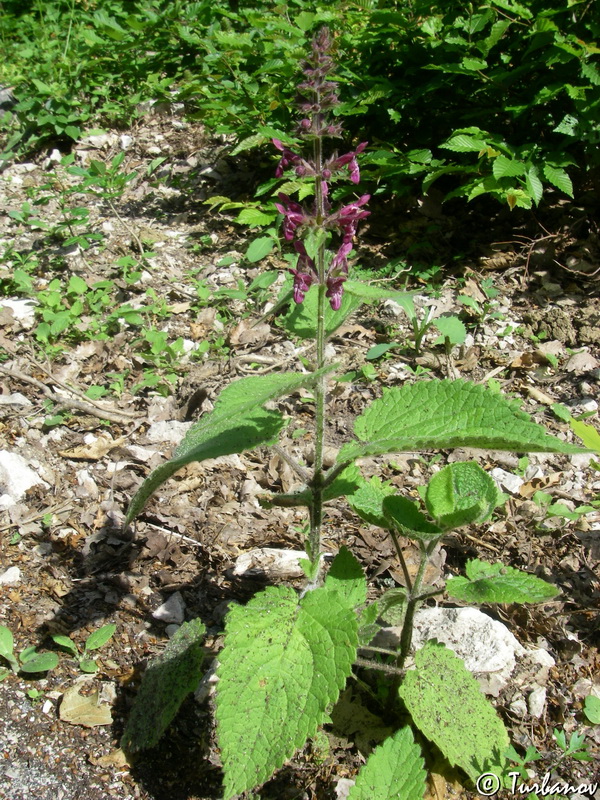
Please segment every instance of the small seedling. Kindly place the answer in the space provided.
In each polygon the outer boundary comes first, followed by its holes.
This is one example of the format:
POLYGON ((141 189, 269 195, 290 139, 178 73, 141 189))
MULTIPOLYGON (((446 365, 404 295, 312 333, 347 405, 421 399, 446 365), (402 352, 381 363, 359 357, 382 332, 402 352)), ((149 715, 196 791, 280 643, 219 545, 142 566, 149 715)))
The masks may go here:
POLYGON ((559 758, 559 762, 569 757, 579 761, 593 761, 593 757, 588 751, 588 745, 584 743, 585 739, 585 732, 581 732, 574 731, 568 739, 564 731, 554 728, 553 733, 554 737, 560 749, 563 751, 559 758))
POLYGON ((31 674, 50 671, 56 667, 58 663, 58 657, 56 653, 38 653, 34 646, 27 647, 17 655, 14 650, 14 640, 13 635, 9 628, 0 624, 0 656, 8 662, 12 671, 16 674, 20 672, 31 674))
POLYGON ((77 646, 69 637, 56 634, 51 637, 57 645, 66 651, 76 659, 82 672, 87 673, 95 673, 98 669, 98 663, 92 658, 90 658, 90 653, 104 646, 112 637, 116 630, 116 625, 111 623, 106 625, 90 634, 86 640, 81 654, 77 646))

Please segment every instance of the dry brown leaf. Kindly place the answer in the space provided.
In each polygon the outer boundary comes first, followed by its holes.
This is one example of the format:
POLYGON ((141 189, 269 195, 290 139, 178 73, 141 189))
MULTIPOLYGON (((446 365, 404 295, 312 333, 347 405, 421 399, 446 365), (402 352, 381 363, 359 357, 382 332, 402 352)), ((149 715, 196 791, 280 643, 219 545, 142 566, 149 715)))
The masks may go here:
POLYGON ((542 491, 551 486, 558 484, 562 477, 562 473, 555 473, 539 478, 535 478, 523 484, 519 489, 519 495, 527 499, 531 498, 537 491, 542 491))
POLYGON ((130 765, 128 759, 125 753, 122 749, 118 748, 102 756, 97 758, 90 754, 88 757, 91 763, 97 766, 105 766, 124 767, 130 765))
POLYGON ((230 334, 230 341, 233 346, 256 344, 263 344, 271 337, 271 330, 269 324, 264 324, 254 325, 248 320, 243 319, 233 328, 230 334))
POLYGON ((113 720, 110 707, 99 703, 99 690, 88 696, 82 696, 79 692, 79 685, 73 685, 63 695, 59 710, 60 719, 69 723, 89 727, 111 724, 113 720))
POLYGON ((119 446, 125 441, 125 437, 120 437, 114 441, 110 435, 102 434, 91 443, 66 450, 59 451, 59 455, 66 458, 80 459, 92 461, 99 460, 113 449, 119 446))

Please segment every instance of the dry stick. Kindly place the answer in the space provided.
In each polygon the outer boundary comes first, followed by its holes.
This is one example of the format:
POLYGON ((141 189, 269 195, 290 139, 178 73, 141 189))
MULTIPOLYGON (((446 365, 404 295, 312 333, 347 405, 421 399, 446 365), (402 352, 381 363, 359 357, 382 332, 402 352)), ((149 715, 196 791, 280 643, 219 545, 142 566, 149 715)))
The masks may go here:
POLYGON ((100 408, 88 402, 62 397, 54 392, 42 382, 23 373, 13 370, 8 370, 0 365, 0 372, 15 379, 32 385, 40 389, 46 397, 47 397, 60 408, 75 409, 96 417, 118 423, 130 423, 137 415, 108 410, 100 408))
MULTIPOLYGON (((104 410, 102 406, 89 399, 85 394, 63 382, 59 379, 47 368, 37 362, 28 359, 33 366, 42 370, 50 379, 54 383, 75 396, 80 398, 84 402, 95 407, 100 411, 104 410)), ((129 417, 132 419, 139 419, 139 414, 132 412, 124 412, 114 412, 116 413, 120 413, 125 417, 129 417)))
POLYGON ((14 522, 6 524, 0 527, 0 533, 14 527, 24 526, 44 517, 48 514, 56 514, 61 512, 70 507, 74 507, 75 506, 70 501, 50 507, 48 507, 41 511, 31 515, 23 519, 17 520, 14 522))
POLYGON ((122 226, 126 229, 133 238, 139 250, 141 257, 143 258, 145 253, 144 246, 142 242, 132 227, 129 226, 120 215, 116 208, 114 204, 111 200, 107 198, 107 201, 110 207, 122 226))

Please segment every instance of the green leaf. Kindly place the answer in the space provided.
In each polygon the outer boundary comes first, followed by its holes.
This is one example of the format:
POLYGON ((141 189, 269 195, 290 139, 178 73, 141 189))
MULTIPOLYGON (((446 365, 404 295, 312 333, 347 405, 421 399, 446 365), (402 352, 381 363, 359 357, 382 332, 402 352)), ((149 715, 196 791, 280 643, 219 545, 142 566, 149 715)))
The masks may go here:
POLYGON ((586 447, 593 451, 600 452, 600 434, 593 425, 589 424, 573 419, 568 419, 569 423, 572 430, 583 442, 586 447))
MULTIPOLYGON (((283 319, 283 323, 287 331, 301 338, 310 339, 315 337, 317 321, 318 292, 317 287, 312 287, 307 293, 304 300, 301 304, 293 303, 290 309, 283 319)), ((330 336, 336 329, 340 327, 349 316, 361 306, 363 300, 345 291, 342 296, 341 305, 337 311, 332 311, 328 301, 325 310, 326 335, 330 336)))
POLYGON ((494 177, 498 180, 504 177, 513 177, 525 174, 525 165, 521 162, 517 160, 509 158, 503 155, 499 155, 493 160, 492 170, 494 177))
POLYGON ((12 633, 9 628, 3 625, 0 625, 0 656, 9 662, 11 669, 15 672, 17 672, 19 668, 18 662, 14 654, 14 641, 12 633))
POLYGON ((487 142, 483 139, 463 134, 459 134, 453 136, 444 143, 440 144, 440 148, 448 149, 454 152, 478 152, 486 150, 488 146, 487 142))
POLYGON ((194 691, 199 683, 204 653, 201 647, 206 628, 198 618, 182 624, 167 644, 164 651, 149 663, 145 671, 122 736, 121 747, 129 752, 150 748, 156 745, 174 718, 187 695, 194 691))
POLYGON ((543 168, 543 172, 548 182, 566 194, 570 197, 573 197, 573 188, 571 180, 568 174, 563 168, 555 167, 546 163, 543 168))
POLYGON ((379 477, 374 476, 368 481, 360 476, 357 490, 347 497, 348 502, 353 511, 362 519, 371 524, 386 529, 390 526, 383 509, 383 502, 385 498, 395 493, 395 488, 388 483, 383 483, 379 477))
POLYGON ((248 261, 254 263, 259 261, 269 254, 275 245, 275 241, 269 236, 263 236, 265 237, 260 237, 252 241, 247 250, 245 255, 248 261))
POLYGON ((414 307, 413 298, 414 292, 402 292, 394 291, 382 288, 376 285, 359 281, 348 280, 344 284, 344 292, 359 298, 365 303, 372 302, 377 302, 385 300, 393 300, 399 304, 406 312, 409 316, 414 315, 414 307))
MULTIPOLYGON (((241 211, 236 219, 236 222, 253 227, 268 225, 274 220, 273 214, 269 214, 255 208, 246 208, 241 211)), ((272 247, 264 254, 266 255, 272 248, 272 247)))
POLYGON ((428 521, 413 502, 406 498, 398 495, 386 497, 383 503, 383 510, 387 520, 386 527, 398 529, 402 534, 410 538, 425 542, 440 538, 445 533, 442 529, 428 521))
POLYGON ((332 562, 325 581, 325 588, 331 591, 337 591, 340 597, 346 600, 349 607, 353 609, 365 603, 367 596, 367 586, 362 567, 358 561, 346 546, 342 546, 332 562))
POLYGON ((415 742, 411 728, 407 726, 398 730, 393 736, 388 738, 372 752, 367 761, 358 774, 355 785, 350 789, 347 800, 418 800, 424 796, 427 776, 420 748, 415 742))
POLYGON ((457 317, 452 315, 438 317, 432 320, 432 325, 439 330, 442 335, 433 344, 443 344, 447 338, 451 345, 461 344, 465 342, 467 333, 464 323, 457 317))
POLYGON ((450 763, 463 769, 473 781, 485 772, 500 772, 509 740, 505 727, 492 706, 485 698, 475 678, 468 672, 463 663, 452 651, 436 641, 431 641, 415 654, 416 668, 407 672, 399 692, 414 722, 424 735, 438 747, 450 763))
POLYGON ((341 463, 363 457, 388 453, 460 447, 472 447, 504 450, 567 453, 582 452, 583 448, 571 445, 547 434, 543 427, 531 421, 528 415, 521 411, 515 401, 479 385, 464 381, 432 380, 401 387, 384 389, 383 396, 371 404, 355 422, 354 431, 360 442, 349 442, 341 448, 337 460, 341 463))
POLYGON ((432 477, 427 486, 425 501, 430 514, 441 528, 452 529, 474 522, 482 522, 489 518, 501 499, 501 494, 493 479, 476 462, 458 462, 447 465, 432 477))
POLYGON ((79 662, 79 666, 82 672, 90 674, 96 673, 98 670, 98 665, 96 661, 92 659, 83 659, 79 662))
POLYGON ((526 186, 527 190, 536 204, 538 206, 543 194, 543 185, 538 172, 537 167, 532 166, 527 170, 526 177, 526 186))
POLYGON ((315 379, 333 368, 329 367, 313 374, 287 373, 265 376, 253 376, 236 381, 222 391, 217 400, 213 411, 203 416, 188 432, 170 460, 156 468, 144 481, 132 500, 126 514, 125 525, 129 524, 140 512, 153 492, 182 467, 192 462, 240 452, 274 440, 285 423, 280 412, 264 410, 260 407, 268 401, 313 383, 315 379))
POLYGON ((365 355, 365 360, 373 360, 377 359, 387 352, 393 348, 398 347, 397 343, 383 343, 377 344, 370 348, 365 355))
POLYGON ((225 775, 225 800, 229 799, 262 783, 313 734, 324 718, 326 708, 336 700, 350 672, 356 654, 357 636, 357 619, 344 598, 324 587, 308 592, 301 600, 290 587, 270 587, 252 599, 246 607, 233 607, 227 618, 224 649, 220 652, 219 681, 216 702, 218 736, 225 775))
POLYGON ((104 626, 90 634, 85 643, 85 650, 88 651, 98 649, 108 642, 114 634, 116 630, 116 625, 111 623, 104 626))
POLYGON ((76 657, 78 656, 78 650, 75 644, 69 637, 62 635, 52 635, 52 639, 57 645, 76 657))
POLYGON ((28 653, 25 661, 23 661, 23 653, 21 653, 21 662, 20 671, 27 673, 34 673, 50 671, 58 665, 59 659, 57 654, 49 652, 41 654, 35 652, 28 653))
POLYGON ((556 596, 559 592, 556 587, 535 576, 501 564, 491 564, 475 559, 467 562, 466 569, 467 577, 456 577, 448 579, 446 588, 449 595, 466 602, 487 603, 525 603, 544 602, 556 596))
POLYGON ((600 725, 600 698, 589 694, 585 699, 584 706, 584 712, 589 722, 595 725, 600 725))

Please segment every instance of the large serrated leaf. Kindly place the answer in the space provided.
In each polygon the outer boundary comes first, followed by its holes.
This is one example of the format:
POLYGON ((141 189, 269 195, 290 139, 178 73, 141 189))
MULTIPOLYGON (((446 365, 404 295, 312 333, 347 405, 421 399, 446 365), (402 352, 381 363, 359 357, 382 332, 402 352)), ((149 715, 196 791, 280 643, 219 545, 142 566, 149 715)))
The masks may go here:
POLYGON ((503 755, 510 743, 505 727, 492 706, 485 698, 476 680, 468 671, 461 660, 452 651, 436 641, 429 641, 415 656, 416 668, 407 672, 399 692, 414 722, 424 735, 436 745, 451 763, 461 767, 473 781, 484 772, 497 771, 503 765, 503 755))
POLYGON ((444 143, 439 145, 441 148, 448 149, 454 152, 478 152, 486 149, 488 147, 486 140, 463 134, 459 134, 454 136, 453 136, 444 143))
POLYGON ((253 376, 236 381, 222 391, 217 400, 213 411, 205 415, 190 428, 171 459, 157 468, 146 478, 131 501, 125 519, 125 525, 129 524, 141 511, 152 493, 178 470, 189 463, 241 452, 259 445, 272 442, 285 423, 279 412, 262 409, 262 405, 270 400, 289 393, 303 386, 310 385, 319 376, 334 368, 329 366, 318 372, 309 374, 287 373, 265 376, 253 376))
POLYGON ((420 748, 414 741, 412 730, 408 726, 398 730, 395 734, 387 739, 371 753, 364 767, 360 770, 355 784, 348 793, 348 800, 420 800, 424 796, 427 776, 420 748))
POLYGON ((359 562, 347 547, 342 546, 332 563, 325 581, 325 586, 327 590, 336 592, 345 599, 349 607, 353 609, 365 603, 367 596, 367 586, 363 570, 359 562))
POLYGON ((398 388, 386 389, 381 398, 373 402, 356 421, 354 431, 360 442, 350 442, 342 447, 337 458, 339 463, 350 462, 362 457, 398 452, 453 448, 458 446, 527 452, 553 452, 568 453, 581 452, 585 449, 567 443, 552 436, 520 410, 517 402, 479 385, 460 380, 432 380, 398 388))
POLYGON ((559 593, 556 587, 537 577, 500 563, 491 564, 474 559, 467 562, 466 569, 467 577, 456 577, 448 579, 446 588, 449 595, 466 602, 486 603, 530 603, 547 601, 559 593))
POLYGON ((195 690, 200 680, 200 671, 204 655, 201 645, 205 632, 205 627, 198 618, 181 625, 166 647, 163 653, 149 663, 145 671, 122 736, 121 745, 125 750, 132 752, 153 747, 157 744, 179 709, 186 696, 195 690))
POLYGON ((227 618, 225 645, 220 655, 219 680, 216 702, 216 717, 224 771, 225 800, 261 784, 315 732, 329 704, 335 702, 351 670, 357 647, 357 619, 345 600, 336 593, 323 587, 307 593, 301 600, 291 587, 269 587, 243 607, 234 607, 227 618))

